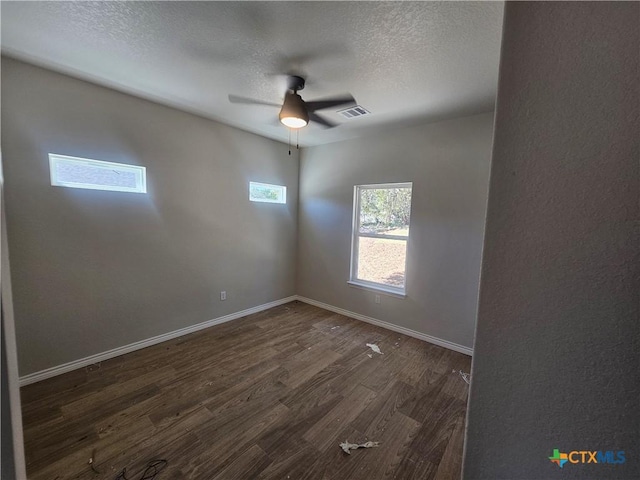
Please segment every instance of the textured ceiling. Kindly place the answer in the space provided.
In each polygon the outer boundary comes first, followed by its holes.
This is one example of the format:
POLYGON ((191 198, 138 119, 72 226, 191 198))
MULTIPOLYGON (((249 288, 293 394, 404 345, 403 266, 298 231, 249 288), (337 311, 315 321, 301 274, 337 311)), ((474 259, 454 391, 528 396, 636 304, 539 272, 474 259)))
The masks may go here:
POLYGON ((341 125, 329 130, 312 124, 299 132, 301 145, 315 145, 373 133, 392 124, 405 125, 492 110, 496 94, 503 2, 99 2, 1 2, 2 49, 5 54, 198 114, 272 138, 287 141, 288 130, 277 122, 277 107, 229 104, 229 93, 279 103, 286 89, 284 73, 297 72, 307 77, 307 86, 301 93, 304 99, 313 100, 348 92, 354 95, 359 104, 371 111, 371 116, 346 120, 332 110, 323 111, 323 116, 341 125))

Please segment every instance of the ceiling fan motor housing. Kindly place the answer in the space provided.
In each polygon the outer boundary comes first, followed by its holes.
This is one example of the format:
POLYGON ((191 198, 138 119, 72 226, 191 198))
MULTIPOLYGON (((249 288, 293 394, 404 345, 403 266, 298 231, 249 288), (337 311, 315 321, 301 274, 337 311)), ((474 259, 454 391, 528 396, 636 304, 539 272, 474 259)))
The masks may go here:
POLYGON ((305 79, 302 77, 294 75, 290 75, 288 78, 288 86, 289 90, 296 92, 304 89, 305 85, 305 79))

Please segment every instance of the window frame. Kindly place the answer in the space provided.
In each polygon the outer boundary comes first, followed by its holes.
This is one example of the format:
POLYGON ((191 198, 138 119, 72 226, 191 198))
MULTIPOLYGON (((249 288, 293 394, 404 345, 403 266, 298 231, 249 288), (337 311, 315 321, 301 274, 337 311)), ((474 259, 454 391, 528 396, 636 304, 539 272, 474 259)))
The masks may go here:
POLYGON ((261 182, 257 182, 249 181, 249 201, 257 203, 264 203, 281 204, 286 205, 287 201, 287 187, 284 185, 269 184, 261 182), (273 189, 280 189, 282 193, 281 201, 279 200, 264 199, 256 198, 252 197, 252 186, 265 187, 273 189))
POLYGON ((48 156, 49 160, 50 176, 51 185, 59 187, 105 191, 143 194, 147 194, 146 167, 137 165, 125 164, 100 160, 49 153, 48 156), (136 179, 136 188, 73 182, 66 182, 58 178, 56 165, 63 162, 87 165, 129 172, 134 174, 136 179))
POLYGON ((368 233, 360 233, 360 194, 361 190, 368 189, 411 188, 411 201, 413 201, 413 182, 398 182, 392 183, 357 185, 354 186, 354 203, 352 225, 351 245, 350 274, 348 284, 355 287, 370 289, 394 296, 403 298, 406 297, 406 280, 408 245, 411 228, 409 226, 409 234, 405 236, 397 235, 384 235, 368 233), (385 284, 364 280, 357 278, 359 249, 359 237, 370 238, 377 238, 395 240, 400 240, 405 242, 405 262, 404 269, 405 279, 403 287, 396 287, 385 284))

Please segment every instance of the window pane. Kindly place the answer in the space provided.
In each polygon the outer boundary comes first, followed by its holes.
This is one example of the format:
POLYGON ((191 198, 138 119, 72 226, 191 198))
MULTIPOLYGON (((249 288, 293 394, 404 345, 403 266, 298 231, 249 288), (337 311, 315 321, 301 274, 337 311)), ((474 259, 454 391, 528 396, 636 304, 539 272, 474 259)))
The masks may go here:
POLYGON ((257 183, 258 182, 250 182, 249 195, 250 201, 258 202, 277 203, 286 204, 286 186, 257 183))
POLYGON ((55 154, 49 154, 51 185, 56 186, 100 190, 140 193, 146 193, 146 171, 145 167, 74 157, 55 154))
POLYGON ((364 280, 396 287, 404 287, 405 279, 406 241, 402 240, 358 237, 358 250, 357 279, 364 280))
POLYGON ((408 236, 409 232, 411 197, 411 188, 361 188, 360 193, 360 233, 375 233, 381 235, 397 235, 408 236))

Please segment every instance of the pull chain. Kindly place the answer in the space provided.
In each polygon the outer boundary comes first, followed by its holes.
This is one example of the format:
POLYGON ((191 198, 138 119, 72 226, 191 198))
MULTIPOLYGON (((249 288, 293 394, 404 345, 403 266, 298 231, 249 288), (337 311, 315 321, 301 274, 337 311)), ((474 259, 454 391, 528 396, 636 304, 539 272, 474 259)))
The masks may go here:
POLYGON ((288 132, 289 137, 288 144, 289 150, 288 154, 291 155, 291 130, 289 127, 288 132))
POLYGON ((299 140, 298 142, 299 134, 299 129, 297 129, 296 132, 296 149, 299 149, 299 140))

